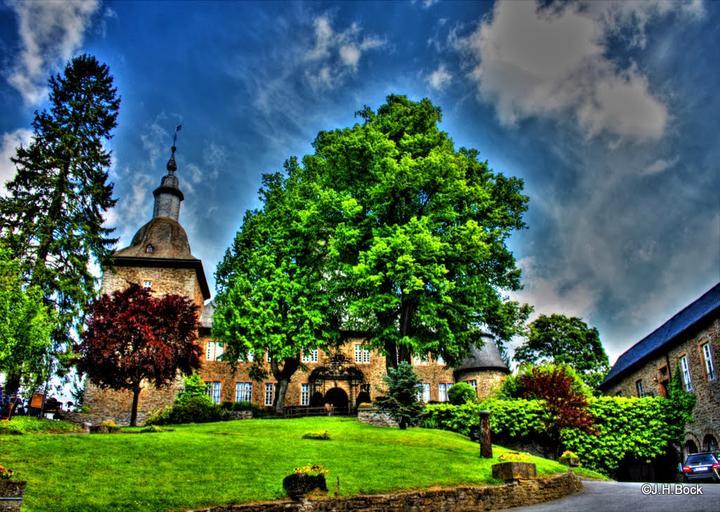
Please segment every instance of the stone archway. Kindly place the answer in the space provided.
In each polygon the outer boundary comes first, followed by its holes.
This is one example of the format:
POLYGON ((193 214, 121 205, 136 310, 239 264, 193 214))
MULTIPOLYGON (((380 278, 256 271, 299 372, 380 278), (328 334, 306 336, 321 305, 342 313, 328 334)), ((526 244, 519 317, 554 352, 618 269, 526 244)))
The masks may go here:
POLYGON ((336 409, 347 409, 349 401, 348 395, 346 391, 339 387, 333 387, 326 392, 324 398, 325 402, 330 404, 336 409))
POLYGON ((710 452, 718 452, 718 443, 716 438, 712 434, 708 434, 704 436, 703 443, 703 450, 710 452))
POLYGON ((684 457, 685 458, 690 454, 698 452, 698 448, 696 443, 691 439, 686 441, 684 447, 683 451, 684 457))

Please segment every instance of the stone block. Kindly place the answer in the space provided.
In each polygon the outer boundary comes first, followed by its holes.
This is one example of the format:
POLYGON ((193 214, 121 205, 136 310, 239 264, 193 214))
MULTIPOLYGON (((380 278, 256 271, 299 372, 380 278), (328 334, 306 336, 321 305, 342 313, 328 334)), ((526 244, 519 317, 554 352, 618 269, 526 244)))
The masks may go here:
POLYGON ((534 463, 516 462, 503 462, 492 466, 492 474, 493 478, 508 482, 511 481, 525 479, 533 479, 537 477, 536 467, 534 463))

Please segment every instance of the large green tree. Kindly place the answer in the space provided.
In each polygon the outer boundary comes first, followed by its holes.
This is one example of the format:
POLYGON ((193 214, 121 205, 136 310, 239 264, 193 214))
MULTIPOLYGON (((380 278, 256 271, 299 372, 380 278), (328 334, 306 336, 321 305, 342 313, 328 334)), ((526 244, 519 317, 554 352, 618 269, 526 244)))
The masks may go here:
POLYGON ((441 110, 426 99, 415 103, 403 96, 390 96, 376 112, 367 107, 358 114, 363 121, 351 127, 319 133, 314 143, 315 153, 302 159, 304 179, 317 185, 316 200, 308 202, 303 209, 327 230, 328 270, 324 273, 334 294, 347 305, 346 326, 366 332, 371 346, 385 352, 387 368, 429 352, 442 356, 450 364, 456 363, 467 354, 472 344, 481 343, 481 333, 490 331, 502 342, 517 333, 528 314, 528 308, 505 298, 505 292, 520 287, 520 271, 506 243, 511 233, 524 227, 522 217, 529 199, 522 193, 523 181, 491 170, 475 149, 456 148, 450 136, 439 128, 441 110))
POLYGON ((327 252, 318 235, 322 230, 302 207, 308 199, 309 189, 299 179, 297 160, 289 159, 285 167, 285 173, 265 174, 260 196, 264 207, 246 213, 242 226, 216 273, 218 288, 213 324, 213 337, 225 343, 224 359, 232 364, 240 359, 253 360, 253 374, 258 381, 266 376, 268 366, 277 383, 274 404, 276 412, 282 412, 289 381, 301 365, 301 352, 335 344, 338 340, 338 310, 322 275, 327 252), (264 364, 267 354, 270 365, 264 364))
POLYGON ((10 195, 0 199, 0 235, 15 258, 20 260, 25 281, 40 288, 44 301, 58 312, 59 323, 53 337, 59 349, 67 346, 73 328, 80 324, 81 314, 87 303, 96 293, 96 280, 90 269, 91 264, 104 262, 116 240, 110 237, 111 230, 103 227, 103 214, 116 203, 112 196, 113 185, 108 182, 108 172, 111 162, 110 152, 105 146, 116 123, 120 101, 107 66, 88 54, 71 59, 62 73, 49 78, 49 108, 35 114, 32 140, 27 147, 20 146, 12 160, 16 167, 16 176, 6 185, 10 195))
POLYGON ((11 257, 10 252, 0 245, 0 372, 9 375, 21 375, 25 378, 23 384, 34 388, 47 378, 49 349, 51 344, 51 334, 55 326, 55 313, 43 304, 41 289, 33 286, 25 287, 22 279, 20 263, 11 257))
POLYGON ((588 326, 582 319, 575 317, 570 317, 560 314, 553 314, 549 316, 541 315, 529 325, 529 331, 526 341, 515 351, 514 360, 519 363, 538 364, 549 363, 568 364, 576 370, 587 384, 595 388, 601 383, 609 368, 609 360, 600 339, 599 333, 596 328, 588 326))

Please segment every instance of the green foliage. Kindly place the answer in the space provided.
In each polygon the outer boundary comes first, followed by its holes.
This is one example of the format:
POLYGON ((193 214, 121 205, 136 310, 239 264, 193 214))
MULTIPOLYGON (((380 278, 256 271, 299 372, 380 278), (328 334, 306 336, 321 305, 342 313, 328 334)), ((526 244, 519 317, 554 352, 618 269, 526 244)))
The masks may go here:
POLYGON ((595 389, 602 381, 609 369, 609 361, 596 328, 590 327, 582 320, 576 317, 569 317, 559 314, 554 314, 549 316, 541 315, 530 324, 527 339, 515 352, 514 359, 517 363, 537 365, 548 363, 567 364, 573 367, 582 377, 586 383, 595 389))
POLYGON ((461 405, 470 402, 477 402, 477 392, 471 385, 466 382, 461 382, 453 385, 448 392, 448 398, 450 403, 454 405, 461 405))
POLYGON ((332 438, 327 430, 320 432, 310 432, 303 434, 302 439, 321 440, 329 440, 332 438))
POLYGON ((12 159, 18 173, 7 185, 9 196, 0 198, 0 234, 15 257, 20 260, 25 281, 40 288, 45 303, 53 306, 58 313, 59 327, 53 332, 59 351, 67 347, 72 329, 79 326, 85 305, 96 293, 96 280, 91 270, 91 264, 105 261, 117 239, 110 238, 111 230, 103 226, 105 214, 116 202, 112 197, 113 185, 107 181, 111 158, 107 145, 116 123, 120 101, 107 66, 88 55, 80 55, 71 60, 61 74, 49 79, 49 109, 35 113, 32 140, 28 146, 20 146, 12 159))
POLYGON ((410 364, 402 361, 397 368, 389 368, 383 379, 387 387, 386 395, 378 398, 375 402, 378 408, 390 414, 399 424, 400 428, 404 429, 416 423, 422 410, 422 406, 419 400, 418 393, 421 383, 410 364))
POLYGON ((682 372, 678 363, 669 384, 668 389, 668 399, 673 404, 672 409, 672 414, 669 425, 673 430, 670 435, 675 443, 682 445, 684 440, 685 428, 686 424, 693 422, 693 418, 692 414, 696 401, 696 397, 694 393, 685 391, 681 378, 682 372))
POLYGON ((349 128, 320 133, 314 143, 315 153, 302 159, 306 172, 319 183, 328 201, 317 209, 322 223, 331 228, 328 241, 332 267, 332 285, 347 301, 349 316, 357 328, 369 333, 368 338, 374 347, 397 356, 399 360, 410 361, 410 354, 440 354, 451 364, 462 359, 480 335, 481 324, 503 341, 516 333, 527 309, 503 300, 501 289, 517 289, 520 273, 505 243, 512 232, 524 227, 522 216, 527 207, 527 197, 522 194, 522 181, 493 172, 474 149, 456 149, 449 135, 438 128, 442 112, 426 98, 418 102, 392 94, 376 112, 367 107, 359 115, 364 121, 349 128))
MULTIPOLYGON (((602 397, 589 399, 588 411, 594 417, 593 432, 578 428, 562 428, 559 432, 560 445, 577 455, 586 467, 606 475, 612 475, 625 457, 640 459, 651 459, 662 455, 669 443, 677 442, 678 432, 682 433, 684 423, 678 423, 677 403, 661 397, 647 398, 602 397)), ((515 443, 536 442, 550 446, 557 442, 552 431, 557 428, 556 419, 543 401, 518 399, 489 399, 477 404, 451 405, 447 404, 427 405, 420 418, 420 425, 427 428, 440 428, 471 436, 479 427, 479 410, 491 410, 490 422, 494 441, 515 443)))
POLYGON ((267 372, 264 362, 266 353, 271 356, 270 370, 277 381, 275 408, 279 412, 283 409, 285 393, 291 377, 300 366, 300 353, 339 341, 334 294, 330 293, 325 283, 323 263, 326 258, 325 243, 315 219, 311 218, 304 209, 311 200, 311 189, 300 179, 297 161, 292 158, 285 163, 285 173, 264 175, 260 197, 263 203, 262 210, 247 211, 241 228, 217 270, 218 291, 213 322, 213 335, 217 340, 225 342, 224 359, 232 364, 238 360, 251 358, 255 361, 251 374, 260 381, 267 372))
POLYGON ((668 444, 676 441, 677 432, 675 404, 669 400, 659 397, 632 398, 618 397, 602 397, 591 400, 589 411, 595 418, 594 428, 596 432, 591 434, 576 428, 569 428, 561 430, 561 441, 564 446, 578 455, 585 466, 611 476, 618 468, 620 463, 626 456, 638 459, 652 459, 663 454, 668 444))
POLYGON ((218 421, 222 421, 228 419, 228 414, 219 405, 215 404, 206 396, 189 396, 181 402, 177 402, 170 406, 159 410, 152 414, 146 421, 146 425, 161 425, 191 423, 200 423, 218 421))
POLYGON ((24 287, 20 262, 11 257, 9 250, 0 245, 0 372, 9 375, 22 375, 25 385, 32 387, 44 381, 47 375, 49 351, 51 347, 51 336, 56 324, 55 312, 43 304, 42 291, 36 286, 24 287))
POLYGON ((184 404, 191 399, 206 400, 208 404, 212 404, 212 400, 207 393, 207 384, 202 379, 199 373, 195 372, 190 375, 183 378, 183 390, 179 392, 175 400, 175 404, 184 404))
POLYGON ((484 410, 491 410, 490 423, 494 440, 516 441, 546 439, 548 429, 554 420, 553 416, 547 409, 542 401, 536 400, 511 400, 489 399, 478 403, 467 403, 462 405, 436 404, 426 406, 420 418, 420 425, 426 428, 436 428, 454 431, 465 435, 469 435, 480 427, 479 411, 484 410))
POLYGON ((533 378, 534 372, 542 374, 552 374, 553 372, 560 371, 572 381, 571 386, 571 390, 586 398, 592 397, 592 390, 574 368, 568 364, 555 364, 549 363, 536 366, 529 364, 524 364, 519 367, 515 373, 506 377, 498 393, 498 397, 506 399, 523 398, 526 391, 523 386, 522 382, 533 378))

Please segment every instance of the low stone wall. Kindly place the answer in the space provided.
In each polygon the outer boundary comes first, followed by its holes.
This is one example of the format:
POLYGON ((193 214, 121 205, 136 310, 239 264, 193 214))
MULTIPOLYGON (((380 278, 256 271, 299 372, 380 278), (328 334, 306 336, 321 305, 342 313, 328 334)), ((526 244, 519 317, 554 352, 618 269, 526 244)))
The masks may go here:
POLYGON ((392 427, 396 428, 399 427, 398 422, 391 417, 390 415, 375 408, 360 407, 358 410, 358 421, 380 427, 392 427))
POLYGON ((284 501, 267 502, 243 505, 235 505, 221 506, 203 509, 203 512, 342 512, 358 511, 369 512, 413 512, 420 511, 471 512, 495 510, 530 505, 561 498, 582 491, 582 485, 578 477, 570 472, 557 476, 532 480, 523 480, 500 486, 464 486, 451 488, 404 492, 389 494, 332 499, 307 500, 302 502, 284 501))

